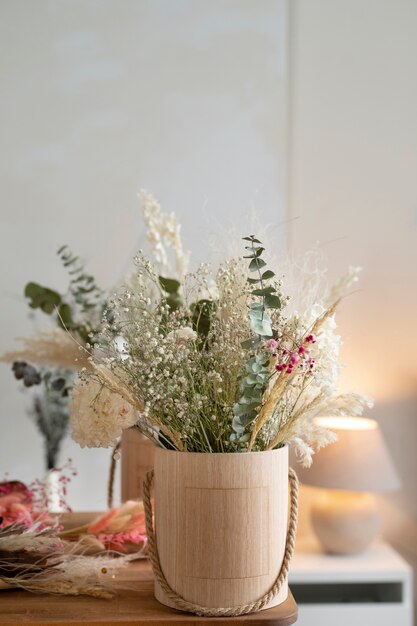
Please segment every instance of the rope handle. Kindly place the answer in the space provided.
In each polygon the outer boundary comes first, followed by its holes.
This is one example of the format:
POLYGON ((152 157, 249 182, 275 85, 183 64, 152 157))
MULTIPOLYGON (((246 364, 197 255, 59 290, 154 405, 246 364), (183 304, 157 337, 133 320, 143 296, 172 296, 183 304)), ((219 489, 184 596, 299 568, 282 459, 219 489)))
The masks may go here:
POLYGON ((107 506, 110 510, 113 506, 114 482, 115 476, 117 455, 121 447, 121 440, 119 440, 115 446, 112 452, 110 465, 109 472, 107 490, 107 506))
POLYGON ((189 602, 172 589, 166 579, 161 567, 153 525, 153 513, 150 493, 154 475, 154 469, 148 471, 143 483, 143 497, 149 556, 152 564, 154 576, 169 599, 181 610, 194 613, 200 616, 213 617, 219 617, 223 616, 230 617, 244 615, 258 611, 265 607, 279 592, 287 577, 289 566, 294 551, 298 514, 298 479, 294 470, 289 467, 290 499, 290 506, 289 523, 283 560, 280 571, 270 590, 257 600, 244 605, 226 608, 210 608, 189 602))

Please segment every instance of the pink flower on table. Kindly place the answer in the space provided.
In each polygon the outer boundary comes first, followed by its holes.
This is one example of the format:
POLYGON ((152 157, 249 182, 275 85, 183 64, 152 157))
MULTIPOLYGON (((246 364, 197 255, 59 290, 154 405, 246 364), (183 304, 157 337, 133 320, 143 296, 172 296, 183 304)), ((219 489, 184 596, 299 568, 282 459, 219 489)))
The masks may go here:
POLYGON ((86 530, 87 534, 94 535, 107 549, 125 552, 133 545, 142 545, 146 543, 146 539, 145 516, 142 502, 136 501, 127 501, 127 502, 106 512, 90 523, 86 530))
POLYGON ((11 481, 0 483, 0 528, 18 522, 29 526, 33 522, 32 502, 32 498, 30 490, 24 484, 19 481, 11 481))
POLYGON ((97 534, 104 531, 108 529, 110 523, 118 516, 119 510, 118 508, 113 508, 108 511, 99 517, 91 523, 88 527, 87 532, 90 534, 97 534))

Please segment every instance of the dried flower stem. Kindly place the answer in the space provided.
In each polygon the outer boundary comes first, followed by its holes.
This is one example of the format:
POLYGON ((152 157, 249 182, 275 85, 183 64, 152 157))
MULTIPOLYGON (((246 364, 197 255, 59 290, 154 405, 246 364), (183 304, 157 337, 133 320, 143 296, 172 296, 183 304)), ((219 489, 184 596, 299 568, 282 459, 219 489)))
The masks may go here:
POLYGON ((289 419, 278 432, 276 436, 270 444, 268 445, 267 450, 271 450, 280 444, 285 442, 289 437, 290 432, 293 428, 298 419, 307 413, 318 407, 322 402, 325 397, 324 394, 320 394, 306 405, 302 407, 292 416, 289 419))
POLYGON ((334 304, 325 311, 323 315, 316 320, 311 330, 311 334, 316 335, 326 320, 332 316, 335 312, 339 303, 340 303, 341 299, 340 297, 334 304))

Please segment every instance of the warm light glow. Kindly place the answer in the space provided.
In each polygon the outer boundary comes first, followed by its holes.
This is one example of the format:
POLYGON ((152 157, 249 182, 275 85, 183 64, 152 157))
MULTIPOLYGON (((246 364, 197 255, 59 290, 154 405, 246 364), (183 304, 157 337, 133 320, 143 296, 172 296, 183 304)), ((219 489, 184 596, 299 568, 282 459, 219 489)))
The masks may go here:
POLYGON ((379 426, 376 421, 372 419, 360 417, 319 417, 315 419, 316 423, 321 426, 330 430, 371 430, 375 429, 379 426))

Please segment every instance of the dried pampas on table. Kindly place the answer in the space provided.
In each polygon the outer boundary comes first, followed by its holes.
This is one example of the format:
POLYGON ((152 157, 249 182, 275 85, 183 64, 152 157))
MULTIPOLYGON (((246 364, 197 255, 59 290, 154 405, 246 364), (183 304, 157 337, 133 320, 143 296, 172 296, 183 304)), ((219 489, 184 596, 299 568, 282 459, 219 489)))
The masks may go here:
POLYGON ((69 541, 59 537, 59 526, 43 528, 38 522, 29 527, 16 523, 0 530, 0 581, 5 589, 11 586, 38 593, 53 593, 69 595, 87 595, 99 598, 111 598, 116 590, 126 586, 118 581, 118 573, 121 568, 125 568, 131 561, 144 556, 144 548, 132 554, 122 555, 113 551, 101 551, 92 556, 88 553, 92 547, 91 542, 97 541, 93 536, 88 540, 84 537, 76 541, 69 541))

